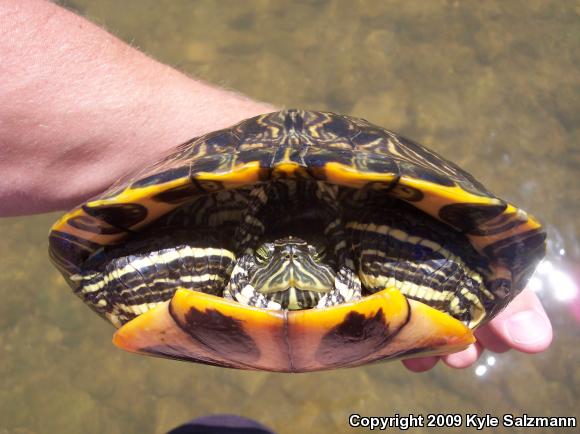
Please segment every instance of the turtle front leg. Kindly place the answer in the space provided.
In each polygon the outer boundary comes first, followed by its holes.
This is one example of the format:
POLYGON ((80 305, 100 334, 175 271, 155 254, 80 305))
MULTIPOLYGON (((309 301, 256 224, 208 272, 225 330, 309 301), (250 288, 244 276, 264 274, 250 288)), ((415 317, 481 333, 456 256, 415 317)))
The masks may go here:
POLYGON ((232 272, 230 280, 224 291, 223 296, 225 299, 234 300, 242 304, 255 307, 276 310, 280 310, 282 306, 278 303, 267 299, 265 295, 257 291, 250 283, 249 276, 249 272, 255 264, 254 258, 250 255, 245 255, 237 260, 232 272))
POLYGON ((319 308, 324 308, 333 306, 360 299, 362 295, 361 283, 357 275, 349 268, 343 265, 335 276, 334 288, 323 296, 319 301, 316 307, 319 308))

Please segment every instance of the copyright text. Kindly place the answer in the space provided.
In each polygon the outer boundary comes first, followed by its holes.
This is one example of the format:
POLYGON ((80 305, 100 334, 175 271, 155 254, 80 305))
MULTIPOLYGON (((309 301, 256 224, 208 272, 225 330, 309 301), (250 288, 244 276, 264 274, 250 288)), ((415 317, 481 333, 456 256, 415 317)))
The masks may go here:
POLYGON ((353 428, 364 428, 370 430, 378 430, 382 431, 393 428, 404 431, 416 427, 448 428, 457 427, 470 427, 479 430, 497 427, 526 427, 530 428, 543 427, 549 427, 570 428, 577 427, 577 421, 575 417, 550 416, 532 416, 525 414, 520 415, 506 414, 499 416, 471 414, 417 414, 385 416, 364 416, 355 413, 350 415, 348 421, 349 426, 353 428))

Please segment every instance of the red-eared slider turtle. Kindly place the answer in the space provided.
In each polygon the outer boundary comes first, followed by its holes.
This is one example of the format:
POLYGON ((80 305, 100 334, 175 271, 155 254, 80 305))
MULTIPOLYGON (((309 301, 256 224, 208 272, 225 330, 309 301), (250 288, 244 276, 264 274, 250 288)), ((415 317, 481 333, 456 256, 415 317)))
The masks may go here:
POLYGON ((538 222, 519 208, 496 197, 464 170, 433 152, 405 138, 360 119, 324 112, 286 110, 255 117, 182 144, 170 155, 61 217, 50 233, 50 256, 75 292, 93 310, 119 328, 113 343, 130 351, 234 368, 300 372, 359 365, 375 361, 427 354, 444 354, 460 350, 474 341, 473 330, 495 316, 521 291, 545 251, 545 233, 538 222))

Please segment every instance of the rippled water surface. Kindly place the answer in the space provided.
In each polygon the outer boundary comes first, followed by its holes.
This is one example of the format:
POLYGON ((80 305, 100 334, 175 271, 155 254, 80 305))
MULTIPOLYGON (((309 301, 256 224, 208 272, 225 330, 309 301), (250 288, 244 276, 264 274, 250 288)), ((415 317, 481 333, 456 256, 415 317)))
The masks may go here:
POLYGON ((485 354, 477 365, 459 372, 441 365, 426 374, 410 374, 398 362, 324 373, 292 375, 235 371, 135 356, 116 349, 110 343, 112 328, 83 306, 48 262, 46 234, 57 214, 0 220, 0 380, 0 433, 114 433, 163 432, 194 416, 223 412, 242 414, 257 419, 283 433, 305 432, 332 433, 346 431, 349 414, 377 415, 443 413, 515 414, 580 416, 579 322, 580 246, 578 241, 580 198, 580 4, 572 1, 497 1, 475 2, 443 1, 153 1, 71 0, 67 5, 160 60, 209 81, 281 106, 329 110, 362 117, 412 138, 452 159, 473 174, 499 196, 520 205, 546 223, 550 236, 549 256, 532 283, 545 305, 555 327, 555 342, 548 352, 533 356, 515 353, 485 354))

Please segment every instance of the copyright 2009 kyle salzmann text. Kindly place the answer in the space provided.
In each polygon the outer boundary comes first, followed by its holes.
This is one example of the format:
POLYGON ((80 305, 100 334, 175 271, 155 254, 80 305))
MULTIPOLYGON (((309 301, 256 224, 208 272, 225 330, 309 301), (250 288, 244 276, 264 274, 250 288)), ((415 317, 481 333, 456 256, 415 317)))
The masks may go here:
POLYGON ((575 417, 550 416, 539 416, 504 414, 500 416, 471 414, 417 414, 386 416, 363 416, 359 414, 350 414, 348 421, 349 426, 353 428, 361 428, 369 430, 385 430, 394 428, 405 431, 411 428, 422 427, 442 428, 469 427, 479 430, 497 427, 521 427, 536 428, 545 427, 572 428, 577 427, 577 421, 575 417))

